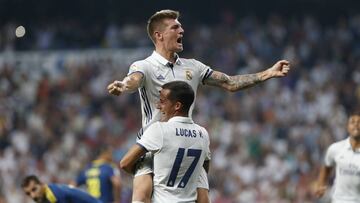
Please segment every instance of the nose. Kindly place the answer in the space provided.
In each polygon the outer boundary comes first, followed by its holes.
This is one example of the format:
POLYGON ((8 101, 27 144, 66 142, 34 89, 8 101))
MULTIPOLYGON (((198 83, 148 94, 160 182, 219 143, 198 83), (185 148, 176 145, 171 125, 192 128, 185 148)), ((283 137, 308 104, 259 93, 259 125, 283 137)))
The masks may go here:
POLYGON ((184 30, 181 26, 180 29, 180 34, 184 34, 184 30))
POLYGON ((36 199, 36 197, 35 193, 30 193, 30 197, 33 199, 36 199))

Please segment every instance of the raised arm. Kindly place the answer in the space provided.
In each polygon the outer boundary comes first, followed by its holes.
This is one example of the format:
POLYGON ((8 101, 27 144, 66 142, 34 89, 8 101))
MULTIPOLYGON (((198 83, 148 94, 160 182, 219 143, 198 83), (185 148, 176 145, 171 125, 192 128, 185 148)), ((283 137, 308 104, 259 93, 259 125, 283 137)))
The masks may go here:
POLYGON ((125 77, 122 81, 118 81, 116 80, 107 86, 107 89, 110 94, 118 96, 123 93, 130 93, 136 91, 140 86, 144 77, 143 73, 139 72, 135 72, 125 77))
POLYGON ((271 67, 264 71, 253 74, 237 75, 233 76, 229 76, 226 74, 218 71, 214 71, 204 82, 206 85, 215 86, 219 87, 228 91, 234 92, 254 86, 257 84, 267 80, 271 78, 282 77, 286 76, 290 68, 290 63, 285 60, 281 60, 276 63, 271 67))
POLYGON ((322 166, 319 173, 318 179, 315 185, 314 192, 315 196, 318 197, 322 197, 326 191, 327 187, 327 182, 329 179, 332 169, 332 167, 322 166))

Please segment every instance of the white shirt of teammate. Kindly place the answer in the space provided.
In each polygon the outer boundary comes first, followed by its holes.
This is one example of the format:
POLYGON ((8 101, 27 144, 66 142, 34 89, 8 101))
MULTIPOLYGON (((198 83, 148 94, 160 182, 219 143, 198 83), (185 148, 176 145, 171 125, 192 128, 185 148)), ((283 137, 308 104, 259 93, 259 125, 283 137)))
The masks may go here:
POLYGON ((325 166, 330 167, 336 167, 336 172, 334 185, 333 190, 332 203, 360 203, 360 150, 354 151, 351 146, 350 142, 350 138, 334 143, 329 147, 326 153, 325 158, 325 166))
POLYGON ((196 189, 199 175, 205 160, 210 160, 209 137, 207 131, 202 127, 194 123, 190 117, 173 117, 167 122, 157 122, 148 127, 141 139, 136 142, 148 151, 154 154, 154 188, 152 202, 158 203, 195 202, 197 198, 196 189))
MULTIPOLYGON (((128 75, 129 75, 135 72, 141 72, 144 76, 141 84, 138 90, 140 95, 142 115, 142 126, 144 131, 150 124, 160 120, 160 115, 159 111, 156 107, 156 103, 159 99, 159 92, 163 84, 173 81, 184 81, 191 85, 195 93, 195 99, 196 97, 196 90, 201 83, 212 74, 213 70, 209 67, 194 59, 177 58, 176 62, 172 65, 170 62, 155 51, 153 51, 152 55, 143 60, 137 61, 130 66, 128 75)), ((190 117, 191 117, 194 104, 193 104, 189 112, 190 117)), ((141 137, 141 133, 138 136, 139 139, 141 137)))

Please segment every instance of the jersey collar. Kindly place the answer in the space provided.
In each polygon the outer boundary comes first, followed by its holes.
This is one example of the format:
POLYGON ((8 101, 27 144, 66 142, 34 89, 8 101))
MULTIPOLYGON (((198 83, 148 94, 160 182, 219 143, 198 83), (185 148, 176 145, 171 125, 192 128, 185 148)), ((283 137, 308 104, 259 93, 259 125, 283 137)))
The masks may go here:
MULTIPOLYGON (((173 63, 170 62, 158 53, 155 51, 154 50, 151 56, 152 57, 160 63, 165 66, 170 66, 168 65, 173 63)), ((175 53, 176 61, 175 59, 175 64, 180 65, 181 63, 181 62, 180 58, 177 53, 175 53)))
POLYGON ((57 202, 57 198, 56 197, 48 185, 45 185, 45 195, 47 200, 51 203, 55 203, 57 202))
POLYGON ((353 152, 360 153, 360 149, 359 148, 355 149, 352 148, 351 144, 351 140, 350 139, 352 138, 348 137, 346 143, 346 149, 353 151, 353 152))
POLYGON ((168 122, 174 122, 189 123, 194 123, 192 119, 189 117, 175 116, 168 120, 168 122))

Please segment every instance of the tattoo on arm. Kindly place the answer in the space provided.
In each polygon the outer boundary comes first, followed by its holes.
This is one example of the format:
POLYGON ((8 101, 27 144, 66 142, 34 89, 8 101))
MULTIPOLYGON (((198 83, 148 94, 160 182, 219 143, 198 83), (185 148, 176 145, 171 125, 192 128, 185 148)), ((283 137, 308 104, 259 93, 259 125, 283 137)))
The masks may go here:
POLYGON ((123 92, 132 92, 136 91, 139 87, 143 79, 143 74, 141 73, 134 73, 130 75, 125 77, 123 81, 124 83, 124 88, 123 92))
POLYGON ((254 74, 247 74, 243 75, 229 76, 224 73, 214 71, 210 77, 205 80, 205 84, 209 85, 214 86, 220 87, 229 91, 236 91, 248 88, 253 86, 261 82, 262 82, 260 75, 258 73, 254 74))

